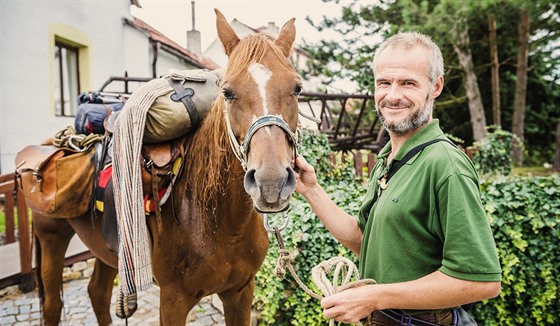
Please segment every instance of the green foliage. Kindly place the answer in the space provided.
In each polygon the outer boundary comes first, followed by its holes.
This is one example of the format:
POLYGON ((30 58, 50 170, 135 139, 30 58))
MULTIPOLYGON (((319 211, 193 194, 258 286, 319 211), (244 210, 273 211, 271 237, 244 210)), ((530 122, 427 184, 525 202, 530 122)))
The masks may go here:
POLYGON ((503 130, 497 127, 488 127, 489 131, 486 138, 480 142, 475 142, 473 146, 473 155, 472 160, 476 168, 480 174, 499 173, 497 174, 508 175, 511 173, 512 165, 512 149, 513 143, 517 138, 511 133, 503 130))
MULTIPOLYGON (((503 272, 502 291, 498 298, 478 303, 470 312, 481 325, 560 325, 560 317, 557 313, 560 309, 560 279, 557 275, 560 263, 560 175, 554 174, 546 177, 518 176, 501 176, 483 181, 481 185, 483 203, 494 234, 503 272)), ((288 272, 284 281, 272 274, 278 257, 278 246, 273 235, 270 235, 270 250, 256 278, 255 295, 255 307, 261 312, 260 325, 325 325, 329 322, 323 317, 319 301, 304 293, 288 272)), ((312 289, 318 292, 311 280, 311 269, 319 263, 334 256, 344 256, 355 260, 354 256, 338 243, 322 225, 303 198, 296 194, 288 213, 292 223, 281 233, 286 247, 295 257, 292 263, 300 278, 312 289)), ((304 134, 302 153, 311 164, 315 166, 320 182, 338 205, 356 217, 365 189, 362 180, 355 177, 351 162, 344 162, 333 167, 328 159, 330 152, 327 137, 304 134)))
POLYGON ((560 240, 560 176, 555 174, 548 177, 535 177, 529 176, 507 177, 502 176, 482 183, 482 197, 488 217, 492 227, 503 271, 502 291, 498 298, 477 304, 472 313, 482 324, 491 326, 496 325, 560 325, 560 296, 560 279, 558 275, 560 264, 560 248, 558 244, 560 240))
POLYGON ((0 211, 0 232, 5 232, 6 230, 5 213, 4 211, 0 211))
POLYGON ((373 93, 374 77, 371 68, 374 53, 382 39, 401 31, 410 30, 429 34, 441 48, 446 68, 444 92, 439 96, 433 115, 441 120, 441 128, 465 140, 467 146, 473 143, 471 122, 465 90, 465 82, 453 45, 457 41, 452 38, 451 28, 460 21, 469 32, 470 43, 465 45, 471 51, 479 90, 487 121, 492 117, 492 98, 490 52, 488 20, 491 15, 495 18, 498 36, 497 40, 499 68, 502 129, 511 130, 512 118, 517 81, 518 23, 520 9, 526 9, 530 18, 530 48, 527 77, 526 110, 524 132, 524 143, 528 151, 527 164, 540 164, 552 161, 555 138, 555 126, 560 116, 558 105, 560 101, 560 57, 559 53, 560 7, 557 0, 536 0, 532 1, 512 0, 450 1, 446 0, 401 0, 397 1, 357 1, 345 2, 339 17, 326 17, 321 21, 311 22, 317 29, 332 31, 344 37, 338 41, 324 40, 314 44, 305 44, 303 48, 312 55, 307 74, 324 76, 323 81, 327 84, 338 78, 347 78, 355 82, 360 91, 373 93))
MULTIPOLYGON (((291 274, 287 272, 285 279, 280 281, 274 274, 274 270, 278 257, 278 245, 274 236, 270 234, 270 244, 269 251, 264 263, 256 277, 255 296, 255 307, 261 312, 260 325, 319 325, 329 323, 323 316, 319 301, 306 294, 297 284, 291 274)), ((292 264, 300 279, 316 293, 320 293, 311 280, 311 269, 323 261, 335 256, 344 256, 356 261, 354 256, 335 240, 320 222, 307 203, 300 195, 296 194, 292 201, 288 214, 290 218, 290 225, 281 233, 286 249, 290 250, 295 258, 292 264)), ((302 147, 302 154, 310 164, 314 165, 320 183, 331 196, 334 202, 352 215, 357 216, 360 203, 365 191, 362 181, 355 174, 350 161, 339 163, 334 167, 329 159, 330 149, 326 135, 314 136, 304 132, 302 147)))

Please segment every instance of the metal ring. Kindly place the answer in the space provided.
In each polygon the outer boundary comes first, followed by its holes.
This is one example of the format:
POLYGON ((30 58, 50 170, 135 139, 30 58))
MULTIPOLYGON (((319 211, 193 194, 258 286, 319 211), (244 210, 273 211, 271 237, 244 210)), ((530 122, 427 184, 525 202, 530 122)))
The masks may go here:
MULTIPOLYGON (((270 226, 268 216, 269 214, 264 213, 263 212, 264 226, 267 231, 272 233, 275 232, 275 228, 270 226)), ((286 211, 280 214, 282 214, 284 218, 284 222, 282 226, 278 228, 279 231, 283 231, 289 224, 289 217, 286 211)))

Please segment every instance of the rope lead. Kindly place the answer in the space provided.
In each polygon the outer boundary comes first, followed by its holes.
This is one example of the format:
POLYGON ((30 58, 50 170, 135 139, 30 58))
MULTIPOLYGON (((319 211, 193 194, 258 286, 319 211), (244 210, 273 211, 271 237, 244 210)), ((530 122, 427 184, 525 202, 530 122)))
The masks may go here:
MULTIPOLYGON (((291 263, 293 259, 292 255, 284 246, 279 229, 274 226, 274 231, 279 247, 279 257, 274 272, 277 277, 283 279, 286 273, 286 268, 289 270, 296 282, 307 294, 316 299, 320 300, 324 297, 352 288, 364 285, 375 284, 375 280, 371 279, 360 279, 359 272, 354 263, 349 259, 345 257, 334 257, 328 260, 322 262, 318 265, 312 268, 312 279, 315 285, 319 288, 323 295, 323 297, 309 289, 301 280, 296 273, 291 263), (330 281, 327 275, 334 271, 334 275, 330 281), (353 277, 356 281, 351 281, 353 277)), ((330 326, 334 325, 335 320, 332 317, 329 322, 330 326)), ((356 324, 362 326, 361 321, 356 324)))

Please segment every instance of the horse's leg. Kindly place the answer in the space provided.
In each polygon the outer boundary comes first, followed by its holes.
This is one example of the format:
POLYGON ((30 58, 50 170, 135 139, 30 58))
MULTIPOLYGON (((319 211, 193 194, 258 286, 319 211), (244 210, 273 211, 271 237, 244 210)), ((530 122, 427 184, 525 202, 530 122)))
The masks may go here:
POLYGON ((39 241, 41 247, 40 264, 40 276, 43 287, 44 296, 42 304, 43 308, 43 316, 45 325, 58 325, 60 318, 63 305, 60 294, 62 283, 62 273, 64 265, 65 253, 69 243, 74 233, 73 230, 65 219, 55 219, 46 217, 33 213, 33 226, 37 241, 39 241))
POLYGON ((171 284, 166 286, 160 286, 160 324, 165 326, 178 325, 185 325, 188 313, 199 300, 189 299, 185 292, 181 290, 180 284, 171 284))
POLYGON ((114 280, 118 270, 110 266, 109 266, 99 259, 96 259, 93 273, 88 286, 88 291, 95 314, 99 325, 102 326, 111 324, 112 320, 110 312, 110 307, 113 285, 114 280))
POLYGON ((252 280, 244 286, 241 290, 236 289, 221 293, 218 294, 223 304, 225 321, 227 326, 239 326, 250 325, 254 285, 253 278, 252 280))

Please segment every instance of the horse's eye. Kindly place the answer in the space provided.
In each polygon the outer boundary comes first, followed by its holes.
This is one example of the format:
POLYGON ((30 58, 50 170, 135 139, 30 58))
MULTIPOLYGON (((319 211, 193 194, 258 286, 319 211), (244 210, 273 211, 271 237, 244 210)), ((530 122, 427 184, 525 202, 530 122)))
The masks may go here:
POLYGON ((298 96, 302 91, 302 86, 303 85, 300 84, 296 85, 296 86, 294 90, 294 93, 291 95, 298 96))
POLYGON ((225 97, 226 101, 232 101, 236 98, 235 97, 233 93, 233 92, 227 89, 223 89, 223 96, 225 97))

